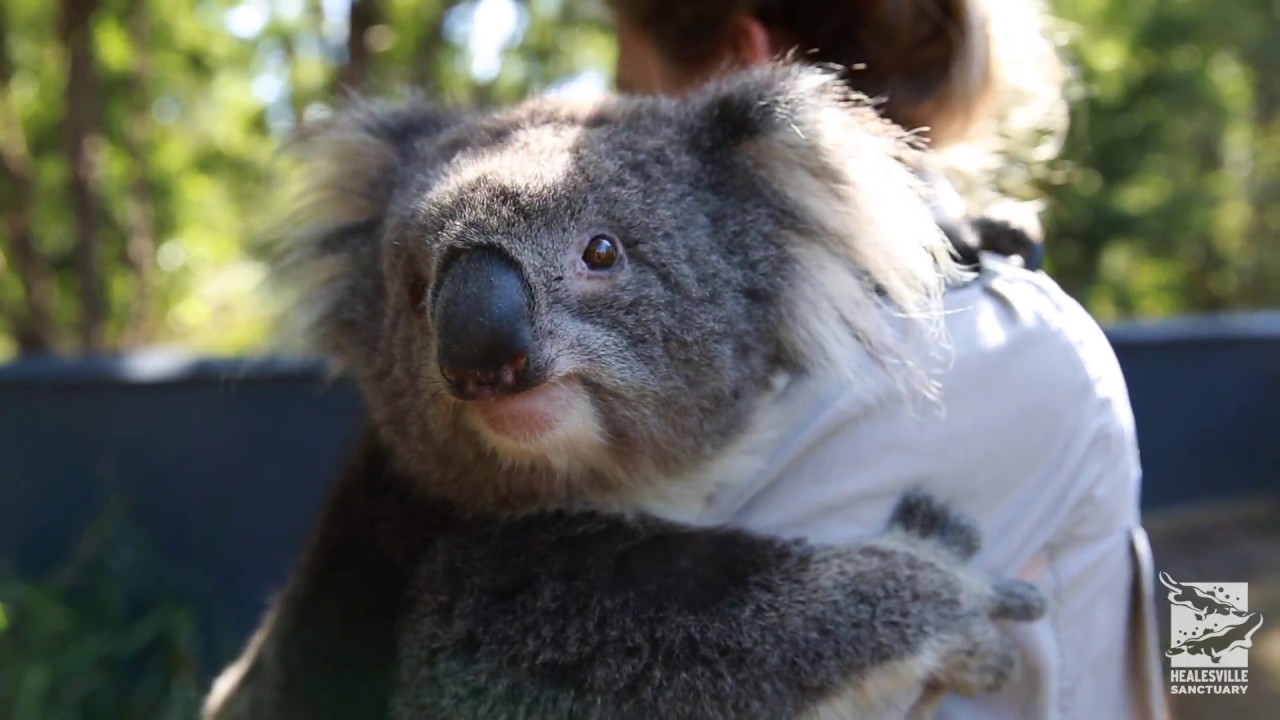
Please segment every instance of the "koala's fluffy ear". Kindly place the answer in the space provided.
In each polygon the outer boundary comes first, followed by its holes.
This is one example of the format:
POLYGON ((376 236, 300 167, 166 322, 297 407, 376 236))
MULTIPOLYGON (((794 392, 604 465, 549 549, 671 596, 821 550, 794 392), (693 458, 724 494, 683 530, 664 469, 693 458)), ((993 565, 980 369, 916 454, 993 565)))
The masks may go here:
MULTIPOLYGON (((795 64, 780 64, 746 71, 714 84, 690 99, 691 142, 710 154, 744 157, 781 198, 796 222, 788 240, 798 271, 789 284, 791 316, 785 340, 788 354, 801 365, 851 369, 856 346, 866 347, 881 364, 919 371, 920 346, 910 350, 904 342, 922 338, 926 348, 937 348, 942 329, 942 291, 948 281, 961 275, 945 236, 934 220, 923 185, 911 168, 920 150, 912 135, 879 116, 870 100, 849 90, 834 71, 795 64)), ((918 374, 911 379, 924 381, 931 388, 928 378, 918 374)))
POLYGON ((292 208, 275 234, 279 241, 273 263, 284 284, 299 293, 297 314, 309 344, 341 365, 357 363, 376 350, 383 305, 383 288, 379 246, 387 213, 414 157, 417 144, 451 126, 457 116, 421 103, 392 108, 357 101, 329 118, 304 126, 285 149, 292 181, 288 189, 292 208))

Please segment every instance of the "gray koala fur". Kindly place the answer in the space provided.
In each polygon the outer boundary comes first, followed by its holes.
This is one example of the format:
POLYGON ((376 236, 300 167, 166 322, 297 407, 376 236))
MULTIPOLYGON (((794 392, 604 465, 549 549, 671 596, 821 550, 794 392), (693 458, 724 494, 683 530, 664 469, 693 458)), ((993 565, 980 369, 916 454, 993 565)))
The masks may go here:
POLYGON ((1023 584, 1004 584, 993 590, 953 571, 976 548, 976 530, 924 496, 907 495, 894 515, 888 537, 856 548, 816 548, 800 542, 769 541, 728 530, 696 530, 651 519, 621 522, 591 514, 552 515, 488 524, 458 538, 444 538, 428 552, 413 585, 393 714, 394 718, 793 718, 807 713, 876 714, 916 697, 927 682, 974 694, 997 689, 1012 671, 1014 655, 991 625, 993 619, 1031 619, 1041 611, 1040 599, 1023 584))
POLYGON ((972 694, 997 689, 1014 669, 1014 651, 995 621, 1039 618, 1044 601, 1030 585, 984 580, 963 567, 978 547, 977 529, 928 497, 906 495, 881 539, 851 547, 829 547, 679 523, 748 463, 747 447, 770 427, 790 381, 845 370, 855 350, 869 350, 888 372, 919 389, 910 342, 935 340, 942 286, 957 273, 911 174, 909 138, 823 70, 782 65, 739 74, 684 99, 612 98, 585 104, 543 98, 492 114, 457 113, 425 105, 355 107, 305 132, 300 142, 308 191, 281 265, 309 284, 304 303, 319 348, 359 382, 374 427, 334 492, 302 564, 239 660, 220 677, 206 704, 205 718, 723 718, 858 717, 906 710, 944 688, 972 694), (504 436, 481 417, 483 401, 466 396, 480 383, 551 394, 552 429, 531 438, 504 436), (519 362, 457 380, 444 367, 497 333, 520 348, 519 362), (583 245, 602 235, 620 245, 619 262, 603 272, 583 267, 583 245), (475 309, 475 322, 460 322, 457 308, 475 309))

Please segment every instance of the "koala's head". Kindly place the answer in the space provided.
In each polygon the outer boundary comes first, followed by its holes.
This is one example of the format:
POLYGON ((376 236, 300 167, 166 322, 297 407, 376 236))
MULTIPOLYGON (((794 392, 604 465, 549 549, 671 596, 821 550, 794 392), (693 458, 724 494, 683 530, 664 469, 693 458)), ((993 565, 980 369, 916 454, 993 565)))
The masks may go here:
POLYGON ((313 128, 304 138, 310 191, 291 248, 316 281, 309 296, 318 346, 357 376, 371 414, 399 462, 431 488, 465 501, 509 506, 614 499, 698 472, 746 432, 783 377, 843 366, 859 348, 896 361, 893 318, 936 318, 939 292, 950 269, 946 246, 902 158, 908 151, 902 131, 886 123, 826 71, 786 66, 756 70, 725 80, 683 100, 612 98, 585 104, 543 99, 487 116, 454 115, 423 107, 355 108, 313 128))

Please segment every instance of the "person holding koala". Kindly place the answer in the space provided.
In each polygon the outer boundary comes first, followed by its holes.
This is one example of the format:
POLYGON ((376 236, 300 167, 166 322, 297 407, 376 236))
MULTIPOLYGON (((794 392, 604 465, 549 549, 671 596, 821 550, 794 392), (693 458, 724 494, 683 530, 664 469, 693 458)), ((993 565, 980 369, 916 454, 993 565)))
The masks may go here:
POLYGON ((761 424, 774 432, 750 438, 753 462, 736 468, 687 522, 723 525, 826 543, 849 542, 872 533, 899 491, 914 484, 953 502, 987 529, 989 542, 976 561, 983 570, 1028 578, 1049 594, 1051 611, 1046 621, 1015 629, 1026 660, 1023 672, 996 695, 945 700, 939 718, 1134 718, 1157 713, 1161 696, 1150 628, 1149 566, 1139 514, 1140 467, 1132 412, 1120 367, 1102 331, 1085 310, 1035 267, 1039 245, 1025 220, 1013 251, 997 242, 1010 225, 982 215, 997 203, 988 172, 1021 136, 1062 133, 1066 115, 1060 87, 1063 73, 1035 2, 987 3, 977 0, 610 0, 619 42, 617 86, 624 93, 681 95, 726 72, 767 63, 780 56, 838 67, 849 87, 879 99, 883 116, 929 139, 932 164, 919 172, 930 186, 940 226, 967 225, 984 237, 976 252, 957 243, 979 265, 977 278, 946 293, 948 352, 937 372, 938 407, 911 406, 864 356, 847 359, 857 371, 789 388, 785 414, 761 424))
POLYGON ((204 704, 208 720, 392 718, 928 718, 960 718, 1139 717, 1141 682, 1126 672, 1146 640, 1130 646, 1133 563, 1138 465, 1124 380, 1098 325, 1033 266, 1026 230, 965 213, 903 129, 883 119, 856 89, 890 97, 882 112, 906 128, 927 124, 935 145, 961 147, 981 118, 973 99, 993 97, 994 31, 970 4, 664 3, 618 0, 623 86, 684 96, 678 100, 621 96, 583 104, 538 98, 495 113, 460 112, 431 104, 356 104, 300 133, 301 206, 284 221, 281 267, 297 271, 313 345, 357 381, 371 422, 349 468, 341 475, 297 569, 238 659, 222 673, 204 704), (768 61, 783 48, 820 46, 829 37, 854 43, 832 57, 847 71, 768 61), (973 279, 957 271, 951 250, 980 271, 973 279), (1022 264, 989 251, 1012 247, 1022 264), (737 65, 758 66, 702 83, 737 65))
POLYGON ((859 347, 873 353, 911 396, 925 377, 899 358, 939 330, 944 282, 962 276, 910 170, 920 150, 831 72, 797 63, 754 68, 675 101, 620 96, 586 104, 539 97, 497 112, 465 112, 421 101, 402 106, 358 103, 304 129, 292 149, 300 162, 300 206, 284 218, 279 272, 296 277, 313 345, 357 381, 372 425, 333 491, 298 567, 240 656, 219 676, 204 705, 207 720, 482 720, 925 718, 946 691, 978 696, 1004 687, 1019 666, 1006 626, 1042 618, 1045 597, 1033 584, 974 571, 966 563, 980 549, 982 529, 926 493, 904 491, 875 539, 829 545, 680 521, 750 468, 753 440, 786 420, 805 380, 842 368, 859 347))

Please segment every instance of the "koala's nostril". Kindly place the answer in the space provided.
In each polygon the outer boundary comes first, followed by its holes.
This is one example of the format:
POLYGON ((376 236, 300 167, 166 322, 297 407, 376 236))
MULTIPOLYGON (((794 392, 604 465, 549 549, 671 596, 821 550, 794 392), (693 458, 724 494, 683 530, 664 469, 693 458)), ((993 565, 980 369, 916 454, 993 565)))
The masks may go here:
POLYGON ((502 366, 499 371, 499 390, 507 393, 520 392, 527 388, 527 356, 523 353, 517 353, 502 366))
POLYGON ((504 372, 510 372, 514 378, 526 372, 528 359, 526 354, 522 352, 518 352, 503 365, 504 372))
POLYGON ((470 400, 489 399, 495 397, 518 394, 529 388, 528 357, 523 352, 515 354, 507 361, 492 371, 466 370, 443 364, 440 370, 454 395, 462 399, 470 400))

